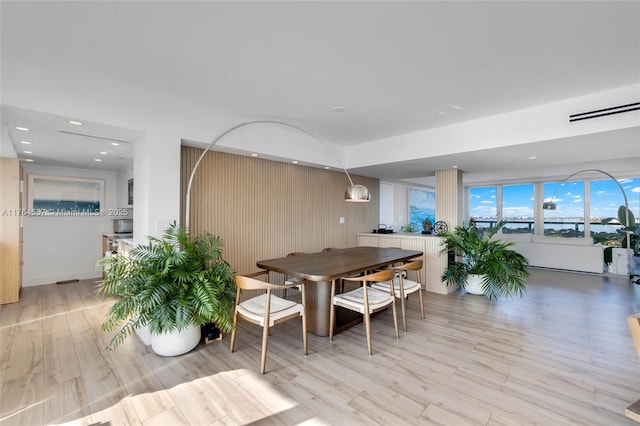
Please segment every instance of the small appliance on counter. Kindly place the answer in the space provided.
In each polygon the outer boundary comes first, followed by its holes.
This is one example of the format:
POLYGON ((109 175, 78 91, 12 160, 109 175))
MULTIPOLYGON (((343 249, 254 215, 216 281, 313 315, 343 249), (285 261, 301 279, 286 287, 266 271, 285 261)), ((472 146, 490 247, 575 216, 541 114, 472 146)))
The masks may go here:
POLYGON ((113 219, 113 232, 118 234, 123 233, 131 233, 133 230, 133 219, 113 219))
POLYGON ((387 225, 383 224, 379 224, 377 229, 375 229, 371 232, 375 233, 384 234, 389 234, 394 232, 393 229, 389 228, 387 228, 387 225))

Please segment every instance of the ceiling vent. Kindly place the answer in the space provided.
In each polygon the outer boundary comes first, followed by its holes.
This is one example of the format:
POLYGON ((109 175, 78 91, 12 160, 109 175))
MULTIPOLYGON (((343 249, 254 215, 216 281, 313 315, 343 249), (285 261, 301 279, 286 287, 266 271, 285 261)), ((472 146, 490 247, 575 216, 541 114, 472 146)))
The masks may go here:
POLYGON ((632 111, 636 110, 640 110, 640 102, 635 102, 637 103, 633 103, 614 107, 606 108, 592 111, 569 115, 569 121, 571 122, 595 118, 605 116, 623 113, 632 111))
POLYGON ((129 142, 122 140, 105 137, 79 133, 61 130, 58 132, 65 134, 73 135, 78 136, 90 138, 98 139, 115 142, 126 144, 130 143, 129 142))

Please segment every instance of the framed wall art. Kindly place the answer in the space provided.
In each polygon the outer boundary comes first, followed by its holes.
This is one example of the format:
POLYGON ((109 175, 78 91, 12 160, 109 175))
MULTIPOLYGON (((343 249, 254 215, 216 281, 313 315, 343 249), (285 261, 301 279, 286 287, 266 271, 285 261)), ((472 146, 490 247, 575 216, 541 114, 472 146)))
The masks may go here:
POLYGON ((436 222, 435 217, 435 192, 412 188, 408 188, 408 192, 409 224, 416 229, 422 231, 424 220, 428 218, 433 225, 436 222))
POLYGON ((51 216, 93 216, 100 215, 104 208, 104 179, 99 179, 29 174, 27 185, 27 208, 32 215, 51 216))

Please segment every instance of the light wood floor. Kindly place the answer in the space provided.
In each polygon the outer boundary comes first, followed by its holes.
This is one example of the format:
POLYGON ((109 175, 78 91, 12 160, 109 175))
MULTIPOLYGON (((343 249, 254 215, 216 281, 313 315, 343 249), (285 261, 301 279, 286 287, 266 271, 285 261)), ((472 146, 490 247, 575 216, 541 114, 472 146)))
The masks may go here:
POLYGON ((93 295, 92 282, 24 288, 20 303, 0 307, 1 370, 0 424, 6 425, 78 424, 97 425, 159 425, 314 424, 539 425, 587 424, 592 425, 639 425, 624 415, 625 407, 640 398, 640 365, 626 323, 626 315, 640 311, 640 288, 625 279, 533 269, 525 298, 491 302, 484 297, 454 293, 448 296, 426 293, 426 321, 420 320, 416 296, 409 299, 409 331, 395 340, 391 315, 387 311, 373 320, 373 356, 369 358, 361 325, 337 335, 334 342, 310 334, 309 356, 303 357, 299 322, 290 321, 272 331, 266 375, 259 375, 260 338, 258 329, 242 324, 238 331, 237 352, 229 354, 228 339, 199 347, 187 355, 170 358, 158 357, 135 336, 113 352, 104 349, 109 337, 98 328, 110 303, 93 295))

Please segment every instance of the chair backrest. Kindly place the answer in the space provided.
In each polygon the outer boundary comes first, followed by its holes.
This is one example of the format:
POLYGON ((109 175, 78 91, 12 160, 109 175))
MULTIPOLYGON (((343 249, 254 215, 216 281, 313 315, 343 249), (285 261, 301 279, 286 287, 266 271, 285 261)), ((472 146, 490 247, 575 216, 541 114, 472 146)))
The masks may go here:
POLYGON ((356 278, 352 278, 352 280, 371 282, 380 281, 390 281, 394 276, 394 270, 390 269, 385 269, 379 271, 364 275, 356 278))
POLYGON ((397 270, 403 270, 418 271, 422 269, 423 265, 423 260, 414 260, 401 265, 394 266, 393 268, 397 270))
POLYGON ((260 271, 260 272, 244 275, 235 275, 236 291, 236 299, 235 303, 238 304, 242 301, 255 296, 265 291, 269 294, 273 294, 273 290, 284 290, 291 287, 283 284, 277 284, 268 282, 269 276, 269 271, 260 271), (261 276, 266 276, 266 281, 255 278, 261 276))
POLYGON ((236 288, 243 290, 256 290, 277 288, 277 285, 273 284, 250 277, 242 275, 236 275, 236 288))
POLYGON ((322 251, 322 252, 326 252, 334 250, 337 250, 337 248, 333 247, 327 247, 328 248, 324 248, 322 251))

